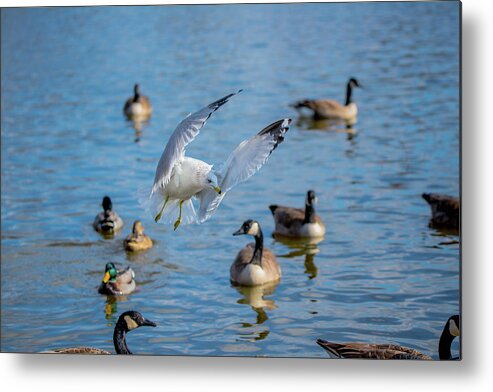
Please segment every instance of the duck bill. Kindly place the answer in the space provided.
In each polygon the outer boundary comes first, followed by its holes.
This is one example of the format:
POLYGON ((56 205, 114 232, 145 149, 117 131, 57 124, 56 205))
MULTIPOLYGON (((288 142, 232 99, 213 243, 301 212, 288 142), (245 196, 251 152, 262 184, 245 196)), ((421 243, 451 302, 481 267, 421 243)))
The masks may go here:
POLYGON ((105 284, 110 280, 110 273, 108 272, 106 272, 103 278, 102 282, 105 284))

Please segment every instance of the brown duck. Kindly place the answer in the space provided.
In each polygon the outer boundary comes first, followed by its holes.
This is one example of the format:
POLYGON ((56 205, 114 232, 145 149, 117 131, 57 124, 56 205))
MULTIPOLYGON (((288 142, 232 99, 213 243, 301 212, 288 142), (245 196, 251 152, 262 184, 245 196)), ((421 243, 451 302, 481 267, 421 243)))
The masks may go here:
POLYGON ((125 238, 123 242, 124 246, 127 251, 132 251, 132 252, 145 250, 151 248, 153 245, 151 238, 144 234, 144 229, 140 221, 135 221, 133 227, 132 233, 125 238))

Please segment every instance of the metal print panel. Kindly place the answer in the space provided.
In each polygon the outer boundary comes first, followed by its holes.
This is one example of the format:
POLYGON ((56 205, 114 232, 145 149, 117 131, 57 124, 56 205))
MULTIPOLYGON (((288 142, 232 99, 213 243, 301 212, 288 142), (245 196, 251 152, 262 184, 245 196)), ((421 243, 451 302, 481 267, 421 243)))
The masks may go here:
POLYGON ((460 360, 460 2, 395 2, 19 8, 1 9, 1 352, 278 357, 460 360))

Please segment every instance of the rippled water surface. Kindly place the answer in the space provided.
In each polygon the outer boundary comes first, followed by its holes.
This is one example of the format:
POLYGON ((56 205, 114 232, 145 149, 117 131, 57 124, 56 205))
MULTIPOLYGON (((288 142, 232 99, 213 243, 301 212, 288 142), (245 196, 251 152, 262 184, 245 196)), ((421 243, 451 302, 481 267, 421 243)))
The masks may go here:
POLYGON ((2 10, 1 227, 1 351, 35 352, 58 347, 85 345, 113 350, 112 330, 120 312, 135 308, 159 325, 156 329, 142 328, 129 334, 128 346, 141 354, 327 357, 314 340, 392 342, 413 347, 437 358, 437 341, 446 319, 459 311, 459 237, 429 228, 430 209, 421 196, 421 192, 459 193, 459 18, 457 3, 389 3, 7 9, 2 10), (220 164, 238 143, 281 117, 294 118, 286 138, 259 173, 227 195, 217 213, 204 225, 173 228, 155 224, 138 206, 138 189, 152 184, 156 164, 173 129, 185 115, 241 87, 245 90, 214 114, 198 138, 188 148, 189 155, 220 164), (278 287, 243 289, 229 285, 229 266, 248 239, 231 235, 249 217, 261 223, 268 247, 278 256, 284 275, 278 287), (271 236, 274 226, 268 205, 273 203, 303 207, 306 190, 315 189, 319 200, 317 211, 328 226, 325 240, 310 246, 279 242, 271 236), (340 125, 320 126, 300 117, 288 104, 305 97, 329 97, 343 101, 348 77, 355 75, 365 88, 353 91, 361 115, 351 133, 340 125), (108 261, 134 268, 138 291, 116 300, 96 293, 108 261), (138 132, 123 118, 122 107, 137 80, 155 105, 152 120, 138 132), (124 230, 111 239, 103 238, 90 226, 106 193, 125 222, 124 230), (146 253, 126 254, 121 242, 139 218, 156 245, 146 253))

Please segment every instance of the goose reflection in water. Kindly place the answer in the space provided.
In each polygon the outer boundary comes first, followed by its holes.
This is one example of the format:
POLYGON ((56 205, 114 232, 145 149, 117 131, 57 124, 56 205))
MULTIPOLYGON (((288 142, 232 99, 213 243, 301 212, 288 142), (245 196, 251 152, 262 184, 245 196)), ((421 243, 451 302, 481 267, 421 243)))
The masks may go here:
POLYGON ((279 242, 292 249, 293 250, 283 255, 279 255, 280 258, 295 258, 305 256, 304 264, 305 268, 304 274, 308 275, 309 280, 316 278, 318 274, 318 269, 314 261, 316 254, 320 252, 317 244, 323 241, 324 237, 314 238, 295 239, 273 234, 275 241, 279 242))
POLYGON ((304 115, 300 115, 297 120, 295 125, 300 129, 310 131, 327 131, 332 132, 343 133, 347 134, 347 139, 350 140, 354 138, 357 134, 357 130, 354 126, 355 122, 341 120, 327 119, 314 119, 313 117, 304 115))
POLYGON ((265 297, 273 294, 279 282, 268 283, 268 284, 246 287, 248 286, 233 286, 242 297, 236 303, 249 305, 256 314, 256 319, 254 323, 242 322, 241 326, 249 331, 240 334, 242 340, 256 341, 265 339, 269 334, 270 332, 267 326, 259 331, 258 327, 266 322, 269 318, 266 310, 271 311, 277 308, 274 300, 265 298, 265 297))
POLYGON ((150 120, 146 120, 134 119, 136 120, 130 119, 126 119, 127 123, 133 128, 134 132, 135 140, 134 138, 135 143, 141 142, 140 141, 142 137, 144 127, 148 126, 150 122, 150 120))

